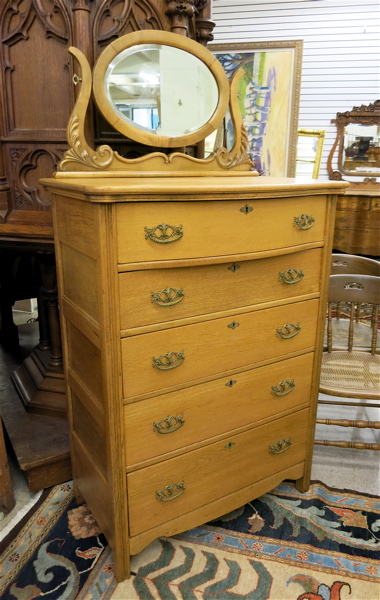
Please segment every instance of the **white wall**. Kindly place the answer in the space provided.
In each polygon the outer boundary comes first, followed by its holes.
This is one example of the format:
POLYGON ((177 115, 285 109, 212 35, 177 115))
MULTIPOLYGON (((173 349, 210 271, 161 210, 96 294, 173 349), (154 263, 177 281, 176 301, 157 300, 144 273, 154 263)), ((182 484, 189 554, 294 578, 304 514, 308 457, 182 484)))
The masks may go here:
POLYGON ((326 129, 326 136, 320 172, 320 179, 327 179, 327 158, 337 130, 330 122, 337 112, 344 112, 362 104, 367 104, 380 98, 380 68, 379 51, 380 29, 380 0, 213 0, 212 18, 216 24, 214 31, 214 43, 224 43, 300 39, 304 40, 299 127, 313 129, 326 129))

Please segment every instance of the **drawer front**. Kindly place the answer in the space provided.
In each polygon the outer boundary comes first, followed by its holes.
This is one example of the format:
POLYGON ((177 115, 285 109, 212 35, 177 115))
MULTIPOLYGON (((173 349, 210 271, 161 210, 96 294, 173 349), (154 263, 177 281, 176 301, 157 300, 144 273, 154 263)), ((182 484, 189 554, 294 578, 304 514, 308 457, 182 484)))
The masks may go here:
POLYGON ((263 302, 290 298, 319 291, 321 257, 322 249, 317 249, 264 259, 195 267, 128 272, 119 274, 119 285, 121 324, 121 330, 139 326, 170 321, 202 314, 234 309, 263 302))
POLYGON ((224 377, 213 381, 163 395, 153 399, 132 403, 124 407, 124 424, 127 443, 126 452, 126 465, 130 466, 228 432, 272 416, 276 417, 283 412, 295 409, 309 401, 312 377, 314 353, 308 354, 237 374, 228 378, 224 377))
POLYGON ((337 211, 336 216, 335 223, 335 227, 343 229, 348 227, 361 228, 372 228, 378 230, 380 223, 380 212, 375 212, 369 211, 365 212, 353 211, 337 211))
POLYGON ((271 359, 314 346, 316 334, 318 300, 310 300, 289 305, 221 318, 190 325, 130 337, 122 339, 123 391, 125 398, 161 389, 225 372, 229 370, 271 359))
POLYGON ((371 197, 369 196, 365 197, 361 196, 347 195, 337 197, 337 210, 344 210, 367 211, 370 209, 371 203, 371 197))
POLYGON ((185 513, 199 506, 206 504, 298 463, 305 460, 309 413, 306 409, 241 434, 229 437, 199 449, 132 473, 127 476, 129 511, 130 535, 133 536, 185 513))
POLYGON ((119 263, 205 257, 255 252, 286 247, 324 240, 326 196, 270 200, 195 202, 170 202, 117 204, 117 222, 118 256, 119 263))

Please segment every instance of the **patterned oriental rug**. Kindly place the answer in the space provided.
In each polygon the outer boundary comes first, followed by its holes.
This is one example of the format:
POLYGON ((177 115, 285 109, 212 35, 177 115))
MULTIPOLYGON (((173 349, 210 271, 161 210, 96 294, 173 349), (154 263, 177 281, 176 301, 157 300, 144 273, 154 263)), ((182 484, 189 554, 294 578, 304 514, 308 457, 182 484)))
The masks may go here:
POLYGON ((72 482, 46 490, 38 503, 2 543, 0 563, 0 595, 3 600, 31 600, 42 597, 47 600, 106 600, 176 600, 378 600, 380 596, 379 578, 380 572, 380 498, 372 496, 329 488, 318 482, 313 482, 308 492, 300 495, 291 484, 284 483, 271 492, 220 519, 173 537, 156 540, 132 560, 132 579, 117 585, 113 575, 112 554, 86 505, 78 506, 74 500, 72 482))

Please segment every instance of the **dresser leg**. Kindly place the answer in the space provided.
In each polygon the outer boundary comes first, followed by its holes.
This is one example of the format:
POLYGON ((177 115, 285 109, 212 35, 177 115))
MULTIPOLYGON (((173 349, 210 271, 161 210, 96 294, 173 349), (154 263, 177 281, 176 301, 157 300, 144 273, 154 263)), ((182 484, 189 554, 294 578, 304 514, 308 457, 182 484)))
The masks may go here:
POLYGON ((298 478, 295 482, 296 488, 299 492, 303 493, 307 492, 310 486, 310 476, 306 474, 304 476, 299 479, 298 478))

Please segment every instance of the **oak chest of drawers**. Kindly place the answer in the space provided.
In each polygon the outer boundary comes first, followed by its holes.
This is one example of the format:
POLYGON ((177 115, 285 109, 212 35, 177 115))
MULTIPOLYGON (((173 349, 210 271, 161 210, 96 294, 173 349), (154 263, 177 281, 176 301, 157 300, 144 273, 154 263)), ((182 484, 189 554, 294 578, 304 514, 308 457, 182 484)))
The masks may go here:
POLYGON ((376 189, 358 190, 354 188, 347 189, 344 196, 338 199, 336 212, 333 248, 340 251, 351 254, 359 254, 375 256, 380 256, 380 191, 376 189))
POLYGON ((345 187, 340 182, 303 182, 289 179, 253 178, 155 178, 45 180, 45 184, 54 194, 54 219, 69 406, 73 469, 77 496, 85 499, 113 549, 116 576, 120 580, 129 575, 129 559, 157 537, 174 534, 217 517, 276 487, 283 479, 292 479, 305 491, 309 485, 322 336, 336 197, 345 187))

